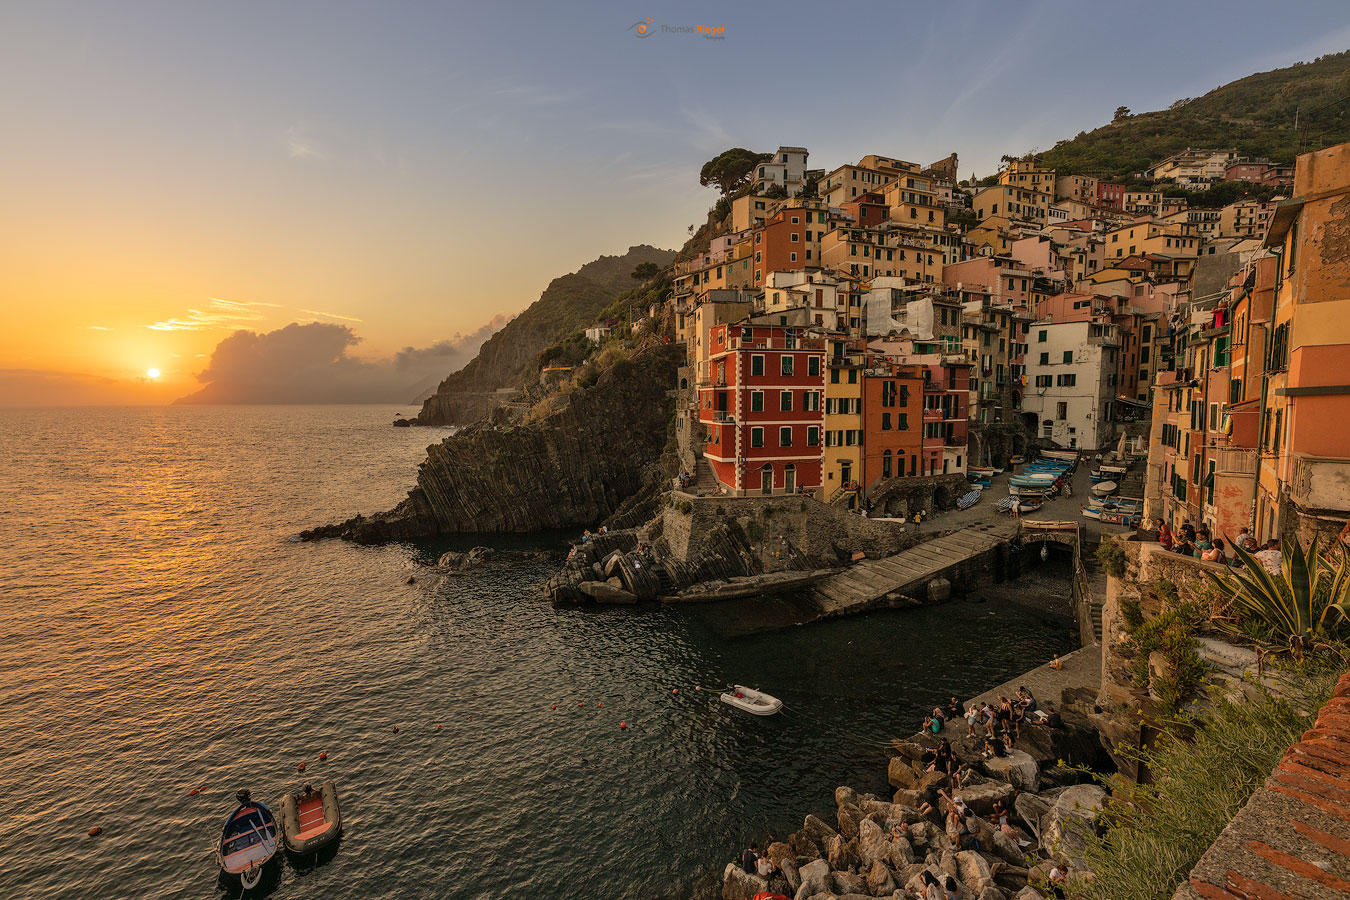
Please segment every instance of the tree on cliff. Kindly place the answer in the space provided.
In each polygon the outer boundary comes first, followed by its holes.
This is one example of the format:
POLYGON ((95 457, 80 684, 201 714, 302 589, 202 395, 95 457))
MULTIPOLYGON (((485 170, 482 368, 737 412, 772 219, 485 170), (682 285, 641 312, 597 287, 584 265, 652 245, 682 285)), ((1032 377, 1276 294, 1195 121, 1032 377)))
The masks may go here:
POLYGON ((1116 108, 1113 115, 1113 122, 1119 122, 1129 118, 1131 115, 1131 110, 1127 107, 1122 105, 1116 108))
POLYGON ((648 281, 658 276, 661 272, 661 267, 655 263, 651 262, 643 262, 636 266, 631 274, 632 279, 639 281, 648 281))
POLYGON ((770 154, 761 154, 742 148, 731 148, 705 163, 700 171, 700 184, 704 186, 717 186, 724 196, 728 195, 749 183, 755 166, 762 161, 769 158, 770 154))

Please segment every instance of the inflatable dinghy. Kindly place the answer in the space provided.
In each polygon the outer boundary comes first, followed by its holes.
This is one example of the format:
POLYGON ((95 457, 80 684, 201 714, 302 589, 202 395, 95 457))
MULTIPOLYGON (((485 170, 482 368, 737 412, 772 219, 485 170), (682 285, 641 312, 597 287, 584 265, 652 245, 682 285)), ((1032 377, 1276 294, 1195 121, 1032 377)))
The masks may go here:
POLYGON ((302 790, 285 793, 281 803, 284 840, 286 849, 293 854, 306 854, 315 852, 332 843, 339 836, 341 829, 341 818, 335 786, 331 780, 326 780, 316 789, 307 783, 302 790))
POLYGON ((766 716, 774 714, 780 711, 782 707, 781 701, 763 692, 739 685, 734 685, 731 691, 721 694, 721 702, 755 715, 766 716))

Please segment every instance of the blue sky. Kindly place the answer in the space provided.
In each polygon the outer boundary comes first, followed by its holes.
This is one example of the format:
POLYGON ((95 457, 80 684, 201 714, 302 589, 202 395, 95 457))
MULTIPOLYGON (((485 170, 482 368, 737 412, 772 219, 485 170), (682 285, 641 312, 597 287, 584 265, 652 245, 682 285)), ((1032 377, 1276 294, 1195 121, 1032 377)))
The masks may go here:
POLYGON ((696 183, 700 163, 730 145, 770 151, 781 143, 809 146, 813 166, 830 168, 872 152, 929 162, 957 151, 963 175, 990 173, 1002 154, 1032 150, 1104 123, 1118 104, 1149 111, 1244 75, 1350 47, 1350 6, 1343 2, 1270 3, 892 2, 569 3, 11 2, 0 9, 0 114, 6 124, 0 180, 9 214, 0 218, 0 266, 15 275, 5 291, 27 311, 0 344, 0 367, 36 359, 19 335, 88 319, 166 321, 215 297, 271 305, 258 327, 280 326, 298 308, 354 319, 371 355, 475 330, 494 315, 522 309, 554 276, 638 242, 676 247, 716 197, 696 183), (641 40, 628 26, 651 17, 653 24, 724 26, 723 41, 659 32, 641 40))

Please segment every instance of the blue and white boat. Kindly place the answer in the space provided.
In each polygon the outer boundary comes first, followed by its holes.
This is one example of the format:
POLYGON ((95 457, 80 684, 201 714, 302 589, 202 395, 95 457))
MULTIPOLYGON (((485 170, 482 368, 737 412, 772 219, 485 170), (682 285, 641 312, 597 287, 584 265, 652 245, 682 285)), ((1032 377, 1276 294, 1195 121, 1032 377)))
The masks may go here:
POLYGON ((982 491, 977 489, 968 492, 957 499, 956 503, 957 509, 964 510, 969 508, 977 503, 982 495, 982 491))
POLYGON ((278 848, 279 829, 272 813, 264 803, 251 800, 249 791, 245 789, 237 792, 238 808, 226 819, 216 850, 219 863, 226 873, 239 876, 245 890, 255 888, 261 880, 263 867, 275 854, 278 848))

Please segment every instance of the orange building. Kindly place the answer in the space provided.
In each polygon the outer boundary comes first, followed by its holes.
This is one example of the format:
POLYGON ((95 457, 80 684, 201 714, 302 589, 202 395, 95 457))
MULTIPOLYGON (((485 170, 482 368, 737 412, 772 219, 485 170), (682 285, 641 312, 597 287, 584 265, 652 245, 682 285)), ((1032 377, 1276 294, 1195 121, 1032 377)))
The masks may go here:
POLYGON ((923 431, 923 380, 921 367, 894 363, 877 358, 872 360, 862 374, 863 426, 863 469, 862 484, 867 494, 879 483, 893 477, 918 475, 923 431))

